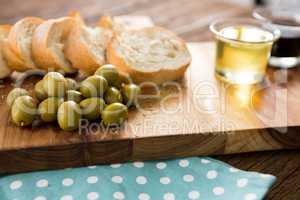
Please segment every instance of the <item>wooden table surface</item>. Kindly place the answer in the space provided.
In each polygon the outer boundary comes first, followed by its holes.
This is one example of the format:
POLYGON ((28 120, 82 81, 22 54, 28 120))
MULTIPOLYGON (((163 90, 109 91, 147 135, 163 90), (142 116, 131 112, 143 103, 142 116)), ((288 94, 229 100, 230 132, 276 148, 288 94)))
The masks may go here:
MULTIPOLYGON (((27 16, 38 16, 46 18, 51 18, 65 15, 72 10, 79 10, 89 23, 95 23, 100 16, 104 14, 119 15, 129 14, 136 15, 150 15, 156 24, 169 28, 177 33, 187 41, 207 41, 212 39, 212 35, 208 32, 208 26, 211 21, 217 18, 223 17, 244 16, 250 16, 251 8, 246 8, 228 3, 228 1, 214 0, 163 0, 109 0, 75 0, 71 1, 65 0, 53 0, 49 1, 31 0, 24 1, 20 0, 1 0, 0 7, 0 23, 12 23, 21 18, 27 16)), ((216 158, 226 162, 244 170, 256 171, 273 174, 279 178, 266 198, 266 199, 279 200, 295 200, 300 198, 300 150, 287 150, 285 151, 278 151, 251 153, 237 155, 217 156, 216 158)))

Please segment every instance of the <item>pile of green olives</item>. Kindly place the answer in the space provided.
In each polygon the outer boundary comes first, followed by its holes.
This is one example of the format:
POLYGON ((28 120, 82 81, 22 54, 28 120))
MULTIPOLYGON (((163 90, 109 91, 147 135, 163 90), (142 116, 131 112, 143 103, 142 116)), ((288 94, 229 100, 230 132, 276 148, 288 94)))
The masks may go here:
POLYGON ((11 90, 7 97, 7 104, 11 110, 11 116, 13 123, 19 126, 27 126, 32 124, 36 120, 40 120, 46 123, 57 122, 60 128, 67 131, 73 131, 79 128, 80 123, 80 119, 86 119, 90 121, 101 121, 105 126, 116 125, 122 125, 126 120, 128 116, 128 107, 136 107, 138 97, 141 92, 141 88, 130 81, 130 78, 119 73, 115 66, 107 64, 98 68, 94 75, 87 77, 82 81, 78 82, 73 79, 65 77, 58 72, 50 72, 45 75, 42 80, 38 81, 34 87, 32 96, 28 91, 22 88, 15 88, 11 90))

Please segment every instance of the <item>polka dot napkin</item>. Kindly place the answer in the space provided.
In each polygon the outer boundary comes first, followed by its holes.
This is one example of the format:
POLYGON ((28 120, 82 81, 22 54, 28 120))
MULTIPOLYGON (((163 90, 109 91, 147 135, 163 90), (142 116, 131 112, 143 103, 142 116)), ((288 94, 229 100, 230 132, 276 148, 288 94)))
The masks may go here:
POLYGON ((136 162, 132 163, 107 165, 108 166, 92 166, 84 168, 78 168, 53 171, 38 172, 8 176, 0 177, 0 199, 5 200, 110 200, 194 200, 261 200, 264 196, 275 180, 275 176, 251 172, 246 172, 232 167, 219 161, 209 158, 190 157, 189 158, 165 161, 136 162))

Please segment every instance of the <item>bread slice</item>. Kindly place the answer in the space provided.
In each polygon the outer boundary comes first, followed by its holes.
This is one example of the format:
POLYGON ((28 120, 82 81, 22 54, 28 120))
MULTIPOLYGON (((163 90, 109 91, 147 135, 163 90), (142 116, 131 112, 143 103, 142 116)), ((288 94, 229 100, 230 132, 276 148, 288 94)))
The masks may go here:
POLYGON ((154 26, 153 22, 151 18, 147 16, 136 16, 126 15, 122 15, 120 16, 103 16, 98 20, 97 25, 98 26, 113 30, 115 32, 120 32, 124 30, 133 30, 145 28, 154 26))
POLYGON ((70 11, 68 15, 70 17, 71 17, 75 18, 80 25, 85 25, 85 22, 79 11, 72 10, 74 11, 70 11))
POLYGON ((172 32, 160 27, 152 27, 138 30, 126 31, 116 34, 109 44, 107 49, 107 54, 108 62, 115 65, 119 70, 130 75, 134 82, 139 83, 150 81, 157 84, 160 84, 166 81, 172 81, 181 78, 186 70, 191 61, 191 56, 184 41, 178 37, 172 32))
POLYGON ((4 54, 10 68, 20 71, 37 68, 32 58, 31 50, 32 37, 33 33, 37 26, 43 22, 42 18, 32 17, 27 17, 18 21, 11 29, 8 35, 8 37, 4 44, 5 49, 4 54))
POLYGON ((68 73, 72 73, 76 71, 71 65, 64 55, 64 49, 65 43, 67 39, 72 28, 78 25, 78 21, 73 17, 64 17, 57 19, 52 19, 44 22, 38 26, 33 35, 32 44, 32 51, 34 59, 38 66, 43 69, 54 71, 52 70, 60 71, 68 73))
POLYGON ((11 72, 11 70, 8 66, 5 59, 4 60, 3 52, 2 50, 4 45, 3 44, 5 39, 6 39, 11 28, 11 25, 0 25, 0 79, 1 79, 5 78, 9 76, 11 72))
POLYGON ((27 68, 25 68, 23 62, 17 57, 16 56, 12 51, 10 47, 7 39, 4 39, 3 42, 3 50, 2 48, 3 55, 10 69, 22 72, 27 70, 27 68))
POLYGON ((94 73, 101 65, 105 64, 106 60, 106 48, 113 35, 112 31, 104 28, 98 27, 93 28, 89 27, 82 25, 84 26, 76 26, 71 32, 65 47, 65 55, 71 62, 74 68, 78 69, 84 74, 89 75, 94 73))
POLYGON ((115 17, 107 16, 103 16, 98 20, 97 25, 97 26, 101 27, 115 31, 117 31, 117 32, 122 30, 125 29, 125 25, 124 25, 121 23, 117 22, 114 18, 115 17))

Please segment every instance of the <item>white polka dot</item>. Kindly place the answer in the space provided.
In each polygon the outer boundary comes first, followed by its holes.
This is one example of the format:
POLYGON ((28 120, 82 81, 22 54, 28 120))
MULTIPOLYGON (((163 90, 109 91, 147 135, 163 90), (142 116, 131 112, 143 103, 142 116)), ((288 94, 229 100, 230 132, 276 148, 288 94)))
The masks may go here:
POLYGON ((16 190, 20 188, 20 186, 21 188, 23 184, 22 181, 18 180, 14 181, 10 184, 10 189, 12 190, 16 190))
POLYGON ((189 161, 187 160, 180 160, 179 162, 179 166, 182 167, 188 167, 189 165, 189 161))
POLYGON ((42 196, 39 196, 34 199, 35 200, 47 200, 46 197, 42 196))
POLYGON ((110 164, 111 168, 117 168, 121 167, 121 164, 111 164, 111 166, 110 164))
POLYGON ((243 179, 238 179, 236 184, 237 186, 237 187, 241 188, 246 187, 248 183, 248 179, 246 178, 241 178, 243 179))
POLYGON ((94 166, 88 166, 89 169, 94 169, 98 166, 92 165, 94 166))
POLYGON ((164 162, 160 162, 156 164, 157 169, 161 170, 166 168, 167 166, 168 165, 164 162))
POLYGON ((229 168, 229 171, 233 173, 240 171, 238 170, 240 169, 232 168, 233 167, 229 168))
POLYGON ((62 182, 63 186, 69 186, 73 185, 74 182, 73 179, 69 178, 65 178, 65 180, 64 178, 62 182))
POLYGON ((98 182, 98 177, 96 176, 91 176, 87 178, 87 183, 92 184, 94 184, 98 182))
POLYGON ((115 192, 113 195, 115 199, 119 200, 123 200, 125 197, 125 195, 121 192, 115 192))
POLYGON ((260 177, 265 178, 271 178, 273 176, 269 174, 260 174, 260 177))
POLYGON ((112 182, 119 184, 121 184, 123 181, 123 177, 119 176, 113 176, 111 180, 112 180, 112 182))
POLYGON ((199 199, 200 195, 201 194, 197 191, 190 191, 188 194, 189 199, 194 200, 195 200, 199 199))
POLYGON ((206 164, 210 163, 212 161, 205 159, 201 159, 201 163, 206 164))
POLYGON ((62 200, 73 200, 73 197, 70 195, 66 195, 64 196, 63 196, 59 199, 62 200))
POLYGON ((136 179, 137 184, 139 184, 143 185, 147 183, 147 181, 146 177, 142 176, 138 176, 136 179))
POLYGON ((172 193, 168 193, 164 194, 164 200, 175 200, 175 195, 172 193))
POLYGON ((244 196, 244 200, 256 200, 257 199, 257 195, 254 193, 249 193, 244 196))
POLYGON ((166 185, 170 183, 171 181, 169 177, 161 177, 160 179, 160 183, 166 185))
POLYGON ((96 192, 91 192, 87 194, 87 199, 90 200, 95 200, 99 198, 99 194, 96 192))
POLYGON ((48 181, 46 179, 42 179, 36 182, 36 187, 42 188, 47 187, 48 187, 48 181))
POLYGON ((213 189, 213 193, 218 196, 223 195, 225 191, 224 188, 220 187, 214 187, 213 189))
POLYGON ((193 182, 194 181, 194 177, 191 175, 184 175, 183 178, 184 181, 187 182, 193 182))
POLYGON ((138 197, 139 199, 140 200, 150 200, 150 196, 146 193, 140 193, 138 197))
POLYGON ((217 171, 213 170, 211 170, 207 172, 207 178, 210 179, 215 179, 218 175, 217 171))
POLYGON ((142 162, 134 162, 133 165, 137 168, 143 168, 144 167, 144 163, 142 162))

